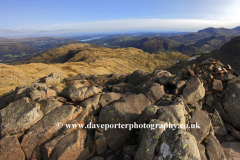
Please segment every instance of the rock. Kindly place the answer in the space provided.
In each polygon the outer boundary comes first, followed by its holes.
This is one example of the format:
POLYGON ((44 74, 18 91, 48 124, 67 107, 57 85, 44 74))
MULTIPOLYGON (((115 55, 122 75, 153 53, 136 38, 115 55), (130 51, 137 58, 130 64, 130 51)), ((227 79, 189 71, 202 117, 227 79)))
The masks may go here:
POLYGON ((194 159, 199 160, 201 159, 199 151, 194 136, 187 132, 183 129, 171 130, 173 129, 166 129, 168 130, 164 131, 159 141, 158 147, 156 149, 157 154, 156 155, 154 158, 155 159, 180 159, 185 160, 194 159))
POLYGON ((54 147, 58 142, 60 140, 65 136, 64 134, 60 134, 58 135, 51 140, 45 143, 42 148, 42 154, 43 154, 42 158, 46 160, 50 160, 51 157, 50 156, 52 151, 54 147))
POLYGON ((53 90, 58 94, 60 94, 64 88, 61 86, 52 86, 49 88, 53 90))
POLYGON ((52 85, 59 84, 60 83, 60 79, 61 75, 60 75, 55 72, 53 73, 52 73, 48 76, 45 78, 43 78, 43 83, 47 83, 46 84, 51 86, 52 85))
POLYGON ((203 111, 201 110, 199 111, 195 111, 192 116, 192 119, 190 121, 191 125, 194 124, 196 124, 196 127, 195 128, 191 128, 191 132, 192 134, 196 139, 198 143, 201 143, 204 138, 209 134, 211 123, 210 119, 209 119, 207 114, 203 111), (197 124, 198 124, 200 128, 197 128, 197 124))
POLYGON ((226 138, 227 134, 227 130, 224 123, 219 114, 217 110, 215 110, 211 120, 213 126, 214 132, 215 134, 221 136, 225 136, 226 138))
POLYGON ((206 148, 207 154, 210 160, 214 160, 218 159, 219 160, 227 160, 224 154, 223 149, 222 149, 220 144, 216 137, 214 135, 210 135, 208 142, 206 146, 206 148))
POLYGON ((4 160, 25 160, 25 156, 24 152, 23 152, 19 142, 17 138, 14 136, 8 137, 10 136, 6 136, 0 140, 0 159, 2 160, 6 159, 4 160))
POLYGON ((158 77, 158 82, 162 85, 167 85, 171 76, 171 73, 167 72, 163 72, 161 73, 156 75, 155 77, 158 77))
POLYGON ((178 75, 174 75, 176 76, 170 78, 169 81, 170 85, 175 85, 176 83, 184 78, 184 71, 186 70, 183 69, 176 74, 178 75))
POLYGON ((123 82, 116 84, 112 86, 112 92, 119 93, 124 93, 128 91, 128 92, 132 90, 133 90, 134 86, 134 85, 130 83, 126 83, 123 82))
POLYGON ((136 86, 137 85, 141 84, 143 82, 148 80, 148 76, 146 76, 150 73, 141 70, 137 70, 135 71, 131 74, 128 76, 127 77, 127 83, 130 83, 136 86))
POLYGON ((223 106, 220 102, 217 102, 215 106, 215 107, 219 113, 222 119, 224 119, 226 122, 231 123, 231 119, 230 118, 226 112, 223 106))
POLYGON ((178 92, 177 93, 178 95, 183 93, 183 90, 186 86, 186 81, 181 80, 177 82, 176 85, 175 85, 178 92))
POLYGON ((42 112, 39 104, 35 102, 31 102, 30 103, 29 98, 24 98, 19 100, 18 100, 10 104, 5 108, 0 111, 1 119, 2 119, 1 126, 1 136, 3 136, 7 134, 17 134, 15 133, 23 132, 28 129, 33 125, 39 121, 43 116, 43 114, 42 112))
MULTIPOLYGON (((161 136, 164 131, 164 129, 162 128, 157 128, 154 130, 146 129, 144 130, 142 138, 139 146, 136 153, 134 160, 152 160, 154 156, 155 150, 156 147, 159 142, 159 140, 161 136)), ((160 120, 152 119, 149 124, 151 125, 151 124, 155 125, 159 124, 163 124, 166 122, 160 120)))
POLYGON ((111 92, 108 93, 102 94, 100 99, 99 102, 102 107, 103 107, 114 101, 119 99, 125 96, 122 94, 111 92))
POLYGON ((90 159, 91 160, 105 160, 103 159, 105 158, 96 156, 90 159))
MULTIPOLYGON (((137 121, 140 117, 142 112, 145 108, 151 104, 151 103, 143 94, 139 94, 137 95, 131 95, 121 98, 121 99, 102 108, 99 115, 99 119, 98 123, 109 124, 132 124, 137 121)), ((112 129, 104 132, 105 137, 106 136, 108 143, 109 147, 113 150, 118 150, 126 140, 130 132, 128 129, 112 129)))
POLYGON ((230 73, 226 73, 225 75, 224 73, 223 79, 227 81, 230 81, 236 77, 235 75, 234 77, 234 75, 230 73))
POLYGON ((131 157, 128 155, 124 155, 124 156, 123 160, 131 160, 131 157))
POLYGON ((199 79, 198 77, 191 77, 188 81, 185 88, 183 90, 183 97, 185 100, 187 104, 193 104, 202 99, 205 95, 205 90, 203 86, 203 84, 199 79))
POLYGON ((240 140, 240 132, 239 132, 234 129, 231 130, 231 135, 240 140))
POLYGON ((51 99, 44 99, 40 101, 39 104, 42 105, 43 109, 42 110, 44 114, 47 114, 54 109, 63 105, 63 104, 58 101, 51 99))
POLYGON ((151 102, 142 94, 138 94, 136 95, 129 95, 120 99, 114 103, 111 103, 111 104, 107 106, 102 108, 99 115, 99 122, 102 123, 107 123, 112 124, 110 123, 116 124, 121 123, 126 124, 130 124, 134 122, 139 119, 142 112, 145 108, 151 104, 151 102))
POLYGON ((223 87, 222 82, 223 81, 214 79, 213 81, 212 88, 213 90, 222 92, 223 91, 223 87))
POLYGON ((86 130, 77 130, 75 133, 71 134, 68 135, 60 140, 56 145, 53 150, 51 154, 51 159, 54 160, 74 160, 78 158, 78 157, 84 149, 85 143, 85 141, 87 134, 86 130))
POLYGON ((104 152, 107 148, 108 146, 107 141, 105 136, 99 136, 96 140, 95 142, 96 146, 97 154, 99 155, 103 153, 104 153, 104 152))
POLYGON ((236 160, 240 159, 240 142, 225 142, 221 143, 221 146, 227 159, 230 160, 236 160))
POLYGON ((158 116, 158 120, 167 122, 169 123, 178 125, 181 124, 185 125, 185 118, 184 114, 186 113, 185 110, 185 106, 183 100, 179 98, 176 98, 172 103, 171 105, 165 106, 160 106, 158 110, 157 111, 156 115, 158 116))
POLYGON ((128 155, 131 159, 135 157, 138 147, 137 145, 128 145, 124 148, 123 153, 123 154, 128 155))
POLYGON ((193 69, 189 66, 186 67, 186 68, 191 75, 191 76, 195 76, 194 70, 191 70, 193 69))
POLYGON ((73 86, 69 86, 66 88, 64 88, 61 94, 62 96, 71 100, 75 102, 76 101, 83 101, 83 100, 88 98, 102 91, 100 90, 102 89, 97 88, 99 87, 91 86, 86 86, 78 88, 77 88, 73 86))
POLYGON ((140 92, 142 93, 153 103, 151 104, 155 104, 165 93, 164 90, 164 86, 157 83, 153 83, 150 88, 147 88, 140 92))
POLYGON ((199 143, 197 143, 197 144, 201 158, 201 160, 207 160, 205 153, 205 149, 204 145, 203 145, 199 143))
POLYGON ((40 121, 30 128, 26 134, 24 136, 21 145, 24 151, 27 158, 28 159, 30 159, 33 152, 38 145, 42 144, 51 138, 59 129, 58 125, 56 124, 60 123, 63 125, 68 121, 72 119, 73 117, 74 112, 76 109, 76 107, 69 105, 63 105, 62 107, 58 107, 53 110, 42 118, 40 121))
POLYGON ((46 92, 46 98, 54 97, 58 95, 57 94, 56 91, 55 91, 51 89, 47 89, 46 92))
POLYGON ((36 89, 32 90, 30 93, 30 97, 33 101, 37 99, 41 99, 45 98, 46 94, 45 91, 40 91, 36 89))
POLYGON ((210 95, 209 94, 206 98, 206 99, 205 103, 210 107, 211 107, 214 100, 214 98, 210 95))
POLYGON ((101 107, 98 103, 100 98, 100 94, 97 94, 93 96, 92 97, 85 100, 81 103, 81 105, 82 107, 87 109, 89 113, 90 114, 94 114, 94 115, 98 114, 101 108, 99 107, 101 107))
POLYGON ((240 129, 240 95, 240 76, 236 78, 235 78, 229 82, 228 82, 226 90, 227 92, 227 94, 225 94, 225 98, 224 107, 225 111, 227 112, 229 117, 231 120, 232 125, 240 129))
POLYGON ((157 119, 158 117, 156 114, 156 113, 159 108, 158 106, 154 105, 149 105, 151 106, 147 106, 143 111, 139 120, 138 119, 138 124, 148 123, 151 119, 157 119))

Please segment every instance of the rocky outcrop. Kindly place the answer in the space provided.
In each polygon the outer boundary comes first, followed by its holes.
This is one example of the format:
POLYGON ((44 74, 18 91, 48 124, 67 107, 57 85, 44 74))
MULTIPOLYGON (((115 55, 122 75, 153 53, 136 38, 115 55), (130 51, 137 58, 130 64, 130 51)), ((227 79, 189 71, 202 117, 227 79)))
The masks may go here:
POLYGON ((2 98, 4 103, 0 105, 1 126, 0 159, 13 159, 42 160, 58 160, 62 159, 73 160, 85 160, 89 159, 96 160, 135 160, 176 159, 211 160, 220 159, 225 160, 232 156, 238 158, 237 149, 240 137, 239 128, 239 95, 239 77, 230 66, 213 59, 209 59, 199 64, 188 66, 175 75, 163 70, 156 70, 152 73, 138 70, 129 75, 114 74, 102 75, 89 75, 81 74, 60 80, 60 75, 52 74, 26 86, 17 87, 14 91, 2 98), (125 127, 117 126, 121 124, 125 127))
POLYGON ((236 127, 240 129, 240 116, 239 118, 240 112, 240 77, 238 77, 233 79, 227 83, 226 93, 225 96, 224 109, 227 113, 230 119, 232 124, 236 127))

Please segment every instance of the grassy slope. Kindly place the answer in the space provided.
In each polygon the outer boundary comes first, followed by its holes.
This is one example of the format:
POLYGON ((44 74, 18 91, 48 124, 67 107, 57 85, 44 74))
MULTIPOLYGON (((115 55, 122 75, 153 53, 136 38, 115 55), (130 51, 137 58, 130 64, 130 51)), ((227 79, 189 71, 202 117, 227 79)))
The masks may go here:
POLYGON ((110 73, 120 73, 127 74, 139 69, 151 72, 155 69, 164 68, 176 64, 176 60, 186 60, 191 58, 178 52, 174 52, 168 55, 166 54, 150 54, 143 51, 139 49, 133 48, 112 49, 101 47, 95 47, 91 45, 87 44, 69 44, 71 45, 64 46, 47 51, 32 58, 24 62, 26 64, 18 64, 12 65, 0 64, 0 95, 3 94, 20 85, 25 85, 36 80, 41 77, 48 75, 53 72, 61 72, 68 76, 75 75, 80 73, 93 74, 98 74, 98 75, 110 73), (76 53, 67 63, 62 63, 70 50, 74 51, 76 53))

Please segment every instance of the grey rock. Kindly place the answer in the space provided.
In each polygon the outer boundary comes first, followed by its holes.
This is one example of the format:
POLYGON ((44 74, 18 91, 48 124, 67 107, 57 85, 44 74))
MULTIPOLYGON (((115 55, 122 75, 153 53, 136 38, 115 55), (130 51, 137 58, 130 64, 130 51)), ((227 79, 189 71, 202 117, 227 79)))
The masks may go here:
POLYGON ((215 136, 214 135, 210 135, 208 142, 206 146, 206 148, 207 154, 210 160, 217 160, 215 159, 222 160, 227 160, 224 153, 222 148, 219 142, 215 136))
POLYGON ((190 121, 191 125, 194 124, 197 126, 198 123, 200 128, 191 128, 191 132, 192 134, 196 139, 198 143, 201 143, 204 138, 209 134, 211 124, 211 120, 209 119, 207 114, 203 111, 202 110, 198 111, 195 111, 192 116, 192 119, 190 121))
POLYGON ((203 84, 199 79, 198 77, 191 77, 188 81, 185 88, 183 90, 183 97, 185 100, 187 104, 193 104, 197 102, 202 99, 205 95, 205 90, 203 86, 203 84))
POLYGON ((25 98, 18 100, 10 104, 5 108, 0 111, 2 121, 1 126, 1 135, 3 136, 7 134, 13 134, 21 132, 23 132, 28 129, 40 120, 43 116, 43 114, 38 103, 29 101, 29 98, 25 98))

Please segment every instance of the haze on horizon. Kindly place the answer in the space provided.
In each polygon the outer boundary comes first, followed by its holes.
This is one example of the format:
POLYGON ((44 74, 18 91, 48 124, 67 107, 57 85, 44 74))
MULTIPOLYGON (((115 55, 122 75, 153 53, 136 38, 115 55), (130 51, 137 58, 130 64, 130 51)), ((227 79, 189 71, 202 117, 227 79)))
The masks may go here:
POLYGON ((39 0, 35 1, 29 0, 0 0, 0 36, 19 36, 42 35, 52 35, 78 33, 96 33, 115 32, 148 31, 180 31, 195 31, 209 27, 214 27, 218 28, 222 27, 227 28, 233 28, 240 25, 240 0, 234 0, 173 0, 169 1, 165 0, 102 0, 39 0))

